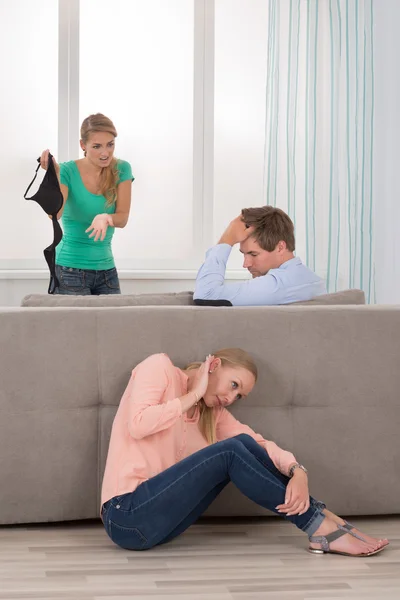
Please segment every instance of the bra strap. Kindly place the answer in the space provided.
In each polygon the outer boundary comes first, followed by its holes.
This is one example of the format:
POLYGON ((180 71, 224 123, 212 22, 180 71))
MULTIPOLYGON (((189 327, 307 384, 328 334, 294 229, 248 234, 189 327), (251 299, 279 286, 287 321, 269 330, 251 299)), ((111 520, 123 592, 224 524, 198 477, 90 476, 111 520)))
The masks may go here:
MULTIPOLYGON (((37 169, 36 169, 34 177, 28 187, 24 195, 24 199, 30 200, 32 198, 27 198, 27 194, 35 180, 37 176, 38 171, 41 165, 40 164, 40 158, 37 159, 37 160, 39 164, 38 165, 37 169)), ((49 155, 50 157, 50 154, 49 155)))

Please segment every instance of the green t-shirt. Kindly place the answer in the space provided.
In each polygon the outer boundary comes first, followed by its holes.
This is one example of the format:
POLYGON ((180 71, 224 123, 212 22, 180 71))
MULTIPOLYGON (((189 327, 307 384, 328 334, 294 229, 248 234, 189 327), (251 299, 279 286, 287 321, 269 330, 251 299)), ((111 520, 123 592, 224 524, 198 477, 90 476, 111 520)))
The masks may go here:
MULTIPOLYGON (((68 196, 61 219, 63 227, 63 239, 56 248, 56 264, 63 266, 81 269, 100 270, 110 269, 115 266, 111 247, 111 243, 114 232, 114 227, 108 227, 105 239, 96 242, 84 231, 91 225, 93 218, 98 214, 103 213, 114 214, 116 209, 115 203, 108 207, 106 199, 103 195, 96 195, 89 192, 84 185, 75 160, 60 164, 60 182, 68 187, 68 196)), ((134 180, 130 164, 122 160, 118 160, 119 183, 128 180, 134 180)))

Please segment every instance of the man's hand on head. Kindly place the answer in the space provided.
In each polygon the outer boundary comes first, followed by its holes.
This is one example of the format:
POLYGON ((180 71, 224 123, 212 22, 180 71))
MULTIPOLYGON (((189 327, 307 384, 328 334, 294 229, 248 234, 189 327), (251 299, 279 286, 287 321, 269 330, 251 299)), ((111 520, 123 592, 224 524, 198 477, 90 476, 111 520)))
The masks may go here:
POLYGON ((225 243, 234 246, 235 244, 243 242, 245 240, 253 233, 254 229, 253 227, 248 227, 243 220, 242 214, 232 220, 224 232, 220 239, 218 243, 221 244, 225 243))

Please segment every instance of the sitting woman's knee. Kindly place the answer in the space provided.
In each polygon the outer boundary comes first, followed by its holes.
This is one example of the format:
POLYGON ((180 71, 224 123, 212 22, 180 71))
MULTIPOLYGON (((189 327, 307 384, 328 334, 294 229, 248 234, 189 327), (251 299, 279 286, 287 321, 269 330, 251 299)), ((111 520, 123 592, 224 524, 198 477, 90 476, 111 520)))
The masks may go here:
POLYGON ((245 446, 257 444, 253 437, 248 434, 242 433, 243 434, 239 434, 233 438, 239 441, 245 445, 245 446))
POLYGON ((224 449, 229 450, 233 450, 241 448, 244 445, 240 438, 241 438, 241 435, 237 436, 236 436, 229 438, 228 438, 218 443, 222 445, 223 445, 224 449))

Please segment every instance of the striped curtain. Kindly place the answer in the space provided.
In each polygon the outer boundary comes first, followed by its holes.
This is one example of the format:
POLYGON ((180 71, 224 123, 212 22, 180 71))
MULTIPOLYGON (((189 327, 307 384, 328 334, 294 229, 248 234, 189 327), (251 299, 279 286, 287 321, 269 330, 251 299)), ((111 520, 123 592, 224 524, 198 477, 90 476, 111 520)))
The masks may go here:
POLYGON ((373 31, 373 0, 269 0, 266 113, 264 190, 267 204, 275 205, 287 211, 296 225, 297 253, 309 267, 326 279, 329 292, 354 287, 364 289, 368 303, 374 301, 374 273, 372 172, 374 100, 373 31))

